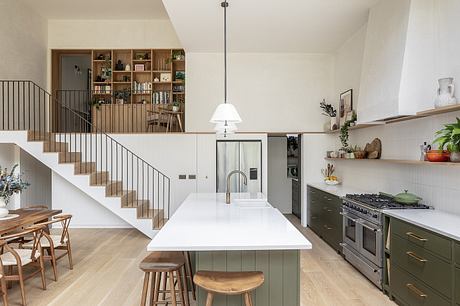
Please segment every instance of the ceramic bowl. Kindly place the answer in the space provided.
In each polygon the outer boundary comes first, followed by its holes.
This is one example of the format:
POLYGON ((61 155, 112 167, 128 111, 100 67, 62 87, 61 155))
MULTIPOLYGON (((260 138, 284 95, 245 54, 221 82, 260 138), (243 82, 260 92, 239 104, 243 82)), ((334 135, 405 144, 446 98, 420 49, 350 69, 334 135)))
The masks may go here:
POLYGON ((446 151, 438 150, 431 150, 426 153, 426 154, 428 161, 433 162, 448 162, 450 158, 450 153, 446 151))

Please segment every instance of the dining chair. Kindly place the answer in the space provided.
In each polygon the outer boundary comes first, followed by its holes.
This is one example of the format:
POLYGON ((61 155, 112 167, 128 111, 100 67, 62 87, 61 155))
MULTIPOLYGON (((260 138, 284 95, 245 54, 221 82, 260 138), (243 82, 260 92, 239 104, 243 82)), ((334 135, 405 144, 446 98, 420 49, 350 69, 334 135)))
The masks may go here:
MULTIPOLYGON (((45 231, 43 232, 43 236, 40 241, 42 248, 47 251, 47 254, 43 254, 43 259, 51 261, 55 281, 59 280, 58 279, 57 274, 57 261, 67 255, 69 262, 69 266, 72 271, 73 267, 73 264, 71 247, 69 231, 69 227, 72 216, 73 215, 67 214, 63 215, 54 216, 53 220, 36 224, 38 226, 42 226, 46 228, 50 225, 58 223, 61 223, 61 229, 62 229, 60 234, 50 234, 45 231), (56 254, 56 250, 63 250, 64 252, 58 256, 56 254)), ((22 248, 29 249, 33 247, 33 242, 31 241, 21 245, 22 248)))
POLYGON ((167 129, 168 119, 168 115, 164 113, 162 109, 157 110, 152 110, 147 112, 150 114, 147 118, 147 122, 148 128, 147 126, 147 131, 157 132, 158 131, 166 131, 167 129))
MULTIPOLYGON (((3 304, 4 306, 8 306, 7 288, 6 283, 4 271, 3 266, 0 260, 0 287, 2 296, 3 304)), ((4 248, 3 247, 6 243, 6 241, 4 240, 0 240, 0 248, 4 248)))
POLYGON ((31 234, 33 238, 32 243, 32 249, 27 249, 15 248, 10 244, 7 243, 3 245, 1 249, 0 262, 1 266, 7 268, 4 278, 5 281, 18 281, 20 286, 22 301, 22 306, 26 305, 24 281, 39 273, 41 274, 42 288, 46 291, 46 284, 43 256, 43 251, 41 247, 40 241, 43 236, 43 226, 35 226, 18 233, 16 233, 1 237, 6 240, 23 237, 27 236, 31 234), (30 266, 36 267, 36 269, 31 270, 29 274, 25 273, 24 268, 30 266), (13 267, 17 267, 17 274, 14 274, 13 267))

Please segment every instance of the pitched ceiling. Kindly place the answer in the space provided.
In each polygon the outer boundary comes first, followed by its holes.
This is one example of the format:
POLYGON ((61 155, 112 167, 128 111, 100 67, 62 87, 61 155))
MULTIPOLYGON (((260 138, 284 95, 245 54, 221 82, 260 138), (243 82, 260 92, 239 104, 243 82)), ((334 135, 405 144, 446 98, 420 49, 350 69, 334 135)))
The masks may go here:
MULTIPOLYGON (((229 50, 235 52, 303 52, 316 53, 331 52, 335 50, 367 21, 369 8, 376 4, 380 0, 229 0, 228 23, 229 50)), ((188 52, 214 52, 222 50, 223 12, 219 0, 163 0, 167 12, 182 44, 188 52)))
POLYGON ((22 0, 30 7, 47 19, 94 19, 127 19, 131 20, 136 19, 169 19, 161 0, 22 0))

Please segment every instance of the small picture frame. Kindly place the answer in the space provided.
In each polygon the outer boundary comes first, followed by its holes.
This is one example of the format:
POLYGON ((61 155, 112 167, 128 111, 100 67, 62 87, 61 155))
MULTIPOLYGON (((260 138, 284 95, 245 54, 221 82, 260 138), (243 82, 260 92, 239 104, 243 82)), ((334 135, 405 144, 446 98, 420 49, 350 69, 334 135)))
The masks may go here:
POLYGON ((135 64, 134 67, 134 71, 145 71, 145 65, 143 64, 135 64))
POLYGON ((339 110, 340 126, 343 126, 347 120, 351 120, 353 115, 353 89, 350 89, 340 94, 339 110))
POLYGON ((160 82, 171 82, 171 73, 161 73, 160 76, 160 82))

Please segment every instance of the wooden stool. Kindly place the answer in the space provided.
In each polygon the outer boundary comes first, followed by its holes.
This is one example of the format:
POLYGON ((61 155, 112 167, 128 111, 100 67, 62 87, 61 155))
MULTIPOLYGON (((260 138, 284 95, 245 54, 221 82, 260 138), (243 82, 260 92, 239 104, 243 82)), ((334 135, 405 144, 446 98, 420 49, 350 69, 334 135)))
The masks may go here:
POLYGON ((147 294, 150 279, 150 301, 152 306, 165 304, 168 305, 177 306, 178 303, 184 306, 190 306, 185 275, 185 259, 182 252, 153 252, 142 261, 138 267, 145 272, 144 282, 141 300, 141 306, 146 306, 147 294), (170 301, 166 301, 166 293, 170 293, 170 301), (160 284, 163 277, 163 288, 160 290, 160 284), (162 301, 159 301, 159 294, 162 293, 162 301), (175 287, 176 281, 178 286, 178 293, 175 287), (169 290, 165 289, 169 284, 169 290), (177 299, 177 295, 179 295, 180 299, 177 299))
MULTIPOLYGON (((0 284, 3 302, 3 306, 8 306, 7 289, 6 282, 2 274, 0 274, 0 284)), ((3 273, 3 271, 1 272, 3 273)))
POLYGON ((215 293, 226 295, 238 295, 243 294, 246 306, 253 306, 251 295, 251 292, 263 284, 264 280, 264 274, 261 272, 226 272, 204 271, 198 271, 193 278, 196 285, 204 289, 208 292, 206 302, 206 306, 212 306, 213 298, 215 293))
POLYGON ((186 281, 186 289, 187 293, 189 288, 188 287, 189 283, 188 281, 189 279, 191 288, 193 300, 196 300, 196 291, 195 284, 193 281, 193 272, 191 260, 189 252, 185 251, 183 253, 185 257, 185 261, 186 281))

